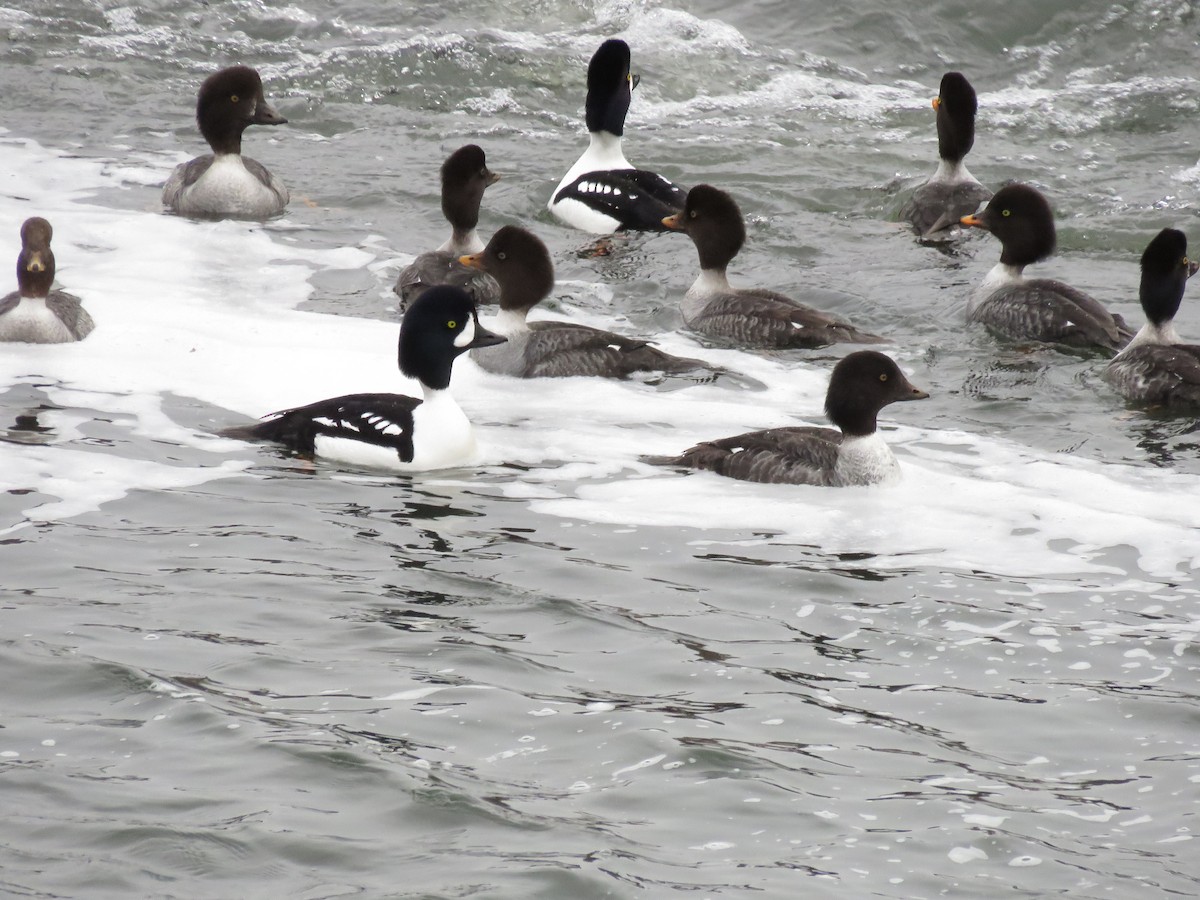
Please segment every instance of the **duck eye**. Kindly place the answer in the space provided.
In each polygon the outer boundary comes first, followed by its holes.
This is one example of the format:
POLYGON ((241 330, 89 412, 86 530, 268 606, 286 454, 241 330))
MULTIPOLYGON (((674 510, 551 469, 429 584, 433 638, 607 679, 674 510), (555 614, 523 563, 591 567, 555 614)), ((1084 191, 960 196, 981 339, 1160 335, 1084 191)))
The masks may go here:
POLYGON ((500 260, 506 260, 507 257, 505 251, 501 251, 497 253, 497 258, 500 260))
POLYGON ((881 373, 879 376, 879 380, 882 382, 887 382, 889 377, 887 373, 881 373))
POLYGON ((1001 215, 1005 217, 1007 217, 1011 215, 1011 210, 1006 208, 1002 210, 1001 215))
POLYGON ((697 216, 697 212, 696 210, 692 210, 690 211, 689 212, 689 218, 695 219, 697 216))
POLYGON ((1190 265, 1190 261, 1189 257, 1185 256, 1181 259, 1181 263, 1184 267, 1190 265))
POLYGON ((457 328, 457 324, 456 320, 449 320, 447 323, 447 328, 453 330, 457 328))
POLYGON ((239 95, 235 94, 231 95, 230 99, 232 103, 238 103, 240 98, 239 99, 239 95))

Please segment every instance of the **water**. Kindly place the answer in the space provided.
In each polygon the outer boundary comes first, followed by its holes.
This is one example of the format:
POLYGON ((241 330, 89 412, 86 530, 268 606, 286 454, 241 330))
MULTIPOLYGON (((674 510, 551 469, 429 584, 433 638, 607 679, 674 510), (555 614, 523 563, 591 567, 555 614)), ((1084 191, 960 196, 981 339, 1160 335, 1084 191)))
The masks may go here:
MULTIPOLYGON (((122 6, 55 0, 32 13, 0 8, 6 110, 0 142, 0 239, 15 258, 19 222, 36 213, 54 222, 60 284, 83 298, 99 328, 77 347, 5 347, 0 356, 0 677, 6 689, 0 711, 0 893, 42 897, 443 897, 810 896, 815 897, 1196 896, 1197 648, 1197 420, 1127 409, 1099 379, 1100 360, 998 344, 960 325, 965 295, 999 255, 985 234, 951 257, 916 245, 890 218, 935 164, 931 99, 944 69, 962 68, 981 94, 973 173, 992 186, 1014 177, 1042 185, 1059 214, 1060 253, 1038 270, 1077 284, 1138 323, 1136 257, 1166 225, 1192 230, 1199 182, 1194 13, 1186 2, 1026 3, 977 10, 944 0, 915 12, 889 4, 556 2, 407 8, 365 0, 331 10, 309 3, 122 6), (481 231, 525 223, 549 242, 560 277, 550 315, 655 337, 665 349, 735 368, 766 387, 507 381, 460 363, 453 387, 482 439, 480 466, 407 478, 349 471, 214 437, 216 427, 338 392, 396 389, 394 278, 404 262, 443 239, 435 174, 443 156, 467 140, 481 143, 504 180, 486 192, 481 231), (896 488, 839 491, 752 485, 652 469, 637 458, 753 427, 818 421, 828 369, 842 350, 772 355, 705 347, 680 330, 676 302, 694 274, 694 249, 679 235, 637 236, 614 258, 580 258, 585 239, 544 212, 548 192, 582 149, 582 65, 608 35, 626 36, 642 79, 630 115, 627 155, 686 184, 712 181, 738 197, 750 236, 730 275, 741 284, 819 290, 838 310, 896 339, 890 350, 931 399, 886 410, 886 432, 906 475, 896 488), (196 85, 217 63, 254 63, 290 125, 248 132, 246 150, 282 176, 295 197, 286 217, 270 223, 195 223, 159 214, 158 189, 173 165, 201 150, 190 112, 196 85)), ((1200 317, 1186 297, 1179 329, 1200 337, 1200 317)))

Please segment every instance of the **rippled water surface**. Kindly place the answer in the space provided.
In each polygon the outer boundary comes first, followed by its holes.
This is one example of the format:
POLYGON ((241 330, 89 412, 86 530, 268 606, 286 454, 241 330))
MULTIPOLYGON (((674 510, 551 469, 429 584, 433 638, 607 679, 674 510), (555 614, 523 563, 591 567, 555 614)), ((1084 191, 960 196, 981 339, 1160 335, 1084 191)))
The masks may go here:
MULTIPOLYGON (((1184 1, 834 6, 800 1, 384 4, 45 2, 35 11, 0 7, 0 254, 15 258, 22 219, 42 214, 54 223, 60 285, 82 297, 99 327, 74 347, 6 345, 0 355, 0 894, 33 897, 988 897, 1154 898, 1200 894, 1195 836, 1200 793, 1197 419, 1128 409, 1098 377, 1103 360, 999 343, 962 326, 963 300, 1000 252, 985 234, 950 255, 919 246, 891 219, 937 161, 930 99, 944 70, 964 70, 981 94, 972 171, 985 182, 1034 181, 1058 212, 1059 253, 1037 270, 1077 284, 1139 324, 1137 256, 1160 227, 1193 228, 1200 185, 1196 12, 1184 1), (481 436, 480 465, 406 478, 349 470, 215 437, 215 429, 285 406, 352 391, 410 389, 395 372, 395 274, 443 237, 436 172, 446 153, 477 141, 503 179, 486 193, 480 230, 524 223, 550 244, 559 284, 544 314, 621 330, 744 373, 747 384, 516 382, 459 363, 453 388, 481 436), (681 329, 676 304, 695 273, 694 248, 680 235, 637 235, 607 258, 579 254, 588 241, 544 212, 550 190, 581 151, 584 65, 599 41, 628 39, 641 80, 627 124, 626 155, 685 184, 715 182, 739 199, 750 236, 730 275, 738 283, 806 293, 895 341, 886 348, 932 398, 885 410, 885 430, 906 474, 894 488, 834 490, 753 485, 650 468, 639 457, 751 428, 820 420, 828 368, 843 350, 763 355, 702 345, 681 329), (248 131, 244 149, 282 177, 294 195, 286 216, 268 223, 193 222, 160 214, 159 189, 173 165, 202 149, 191 115, 197 83, 218 64, 255 64, 289 125, 248 131)), ((1196 301, 1185 297, 1179 330, 1200 340, 1196 301)))

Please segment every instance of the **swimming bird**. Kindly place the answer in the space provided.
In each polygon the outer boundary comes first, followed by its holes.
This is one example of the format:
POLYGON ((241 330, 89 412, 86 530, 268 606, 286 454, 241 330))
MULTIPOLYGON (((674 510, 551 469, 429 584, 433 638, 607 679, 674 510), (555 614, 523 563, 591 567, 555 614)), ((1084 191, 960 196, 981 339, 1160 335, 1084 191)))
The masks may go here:
POLYGON ((696 246, 701 270, 699 276, 686 293, 681 308, 685 323, 697 332, 739 345, 763 348, 819 348, 836 342, 853 343, 882 343, 886 339, 859 330, 844 320, 800 303, 780 293, 762 289, 735 289, 728 282, 726 268, 744 244, 745 228, 740 209, 729 193, 703 183, 694 187, 687 194, 684 210, 663 220, 665 227, 686 232, 696 246))
POLYGON ((1147 321, 1130 342, 1106 367, 1102 376, 1126 399, 1143 404, 1167 406, 1200 406, 1200 345, 1183 343, 1174 327, 1173 320, 1178 311, 1187 281, 1197 270, 1200 264, 1187 257, 1187 237, 1179 230, 1166 227, 1151 241, 1142 255, 1139 296, 1147 321))
POLYGON ((1001 261, 991 270, 968 300, 967 321, 982 324, 997 335, 1014 340, 1030 340, 1092 349, 1119 350, 1134 334, 1120 315, 1111 314, 1094 298, 1057 280, 1023 278, 1024 267, 1049 257, 1057 246, 1053 214, 1044 196, 1030 185, 1013 183, 998 190, 981 214, 964 216, 960 223, 992 232, 1002 243, 1001 261))
POLYGON ((921 241, 935 243, 953 240, 961 234, 959 227, 961 217, 974 213, 982 203, 991 198, 992 192, 981 184, 967 169, 964 160, 974 143, 977 100, 974 88, 960 72, 947 72, 941 79, 938 97, 931 102, 936 112, 939 160, 938 169, 926 183, 917 189, 901 211, 901 218, 909 222, 921 241))
POLYGON ((537 236, 522 228, 508 224, 499 229, 480 253, 462 256, 462 264, 490 273, 500 285, 500 311, 491 327, 508 339, 505 344, 472 350, 472 359, 485 370, 523 378, 581 376, 626 378, 639 373, 702 374, 708 379, 725 371, 695 359, 676 357, 651 346, 648 342, 580 324, 560 321, 526 321, 529 311, 552 292, 555 271, 547 247, 537 236))
POLYGON ((460 354, 476 348, 497 344, 506 340, 479 325, 475 304, 462 288, 446 285, 432 287, 410 305, 401 323, 398 352, 400 372, 421 382, 423 399, 391 393, 375 393, 347 395, 273 413, 258 423, 226 429, 223 435, 246 440, 276 441, 303 455, 322 457, 352 465, 400 471, 440 468, 470 463, 476 453, 476 441, 469 421, 448 391, 453 362, 460 354))
POLYGON ((900 478, 899 464, 877 430, 877 413, 889 403, 928 398, 928 393, 913 386, 891 358, 877 351, 863 350, 848 354, 833 368, 825 401, 825 413, 838 430, 811 426, 774 428, 701 443, 674 457, 647 457, 646 461, 659 465, 706 470, 725 476, 753 482, 841 486, 865 485, 889 482, 900 478))
POLYGON ((453 284, 465 289, 478 305, 498 302, 499 288, 491 276, 463 266, 459 261, 459 256, 481 252, 485 245, 476 232, 483 192, 502 177, 487 168, 485 152, 477 145, 469 144, 458 149, 445 160, 441 168, 441 209, 452 228, 451 236, 437 249, 420 255, 400 273, 394 291, 406 305, 434 284, 453 284))
POLYGON ((79 298, 62 290, 52 290, 56 269, 55 258, 50 246, 53 233, 52 225, 42 217, 31 217, 24 222, 20 231, 22 246, 17 262, 18 290, 0 299, 0 341, 38 343, 61 343, 81 340, 94 329, 93 319, 83 308, 79 298))
POLYGON ((214 152, 177 165, 163 188, 162 202, 174 212, 193 217, 265 218, 282 212, 289 200, 289 192, 280 180, 257 161, 241 155, 242 134, 251 124, 278 125, 288 121, 266 101, 260 76, 256 70, 243 65, 235 65, 212 74, 202 83, 198 96, 196 116, 200 132, 214 152))
POLYGON ((624 157, 622 146, 625 119, 639 76, 630 73, 630 49, 624 40, 610 39, 602 43, 590 61, 587 78, 586 123, 589 133, 589 146, 559 183, 548 204, 549 210, 566 224, 592 233, 605 234, 624 229, 663 231, 662 218, 682 209, 685 191, 657 173, 634 168, 624 157))

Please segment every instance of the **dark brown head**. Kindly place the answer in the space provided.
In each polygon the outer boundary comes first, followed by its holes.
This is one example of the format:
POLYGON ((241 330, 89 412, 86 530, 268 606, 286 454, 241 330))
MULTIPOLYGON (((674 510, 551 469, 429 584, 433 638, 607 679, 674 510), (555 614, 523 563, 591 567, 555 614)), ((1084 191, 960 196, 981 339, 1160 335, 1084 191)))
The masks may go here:
POLYGON ((22 247, 17 263, 17 279, 21 295, 31 297, 44 297, 49 294, 55 278, 55 259, 50 246, 53 232, 52 227, 48 221, 40 217, 31 217, 24 222, 20 232, 22 247))
POLYGON ((962 217, 961 224, 985 229, 993 233, 1001 242, 1003 249, 1000 262, 1004 264, 1022 267, 1049 257, 1056 248, 1056 234, 1053 214, 1047 200, 1037 189, 1025 184, 1014 183, 1004 187, 993 196, 981 214, 962 217))
POLYGON ((939 156, 943 159, 954 162, 960 161, 966 156, 973 146, 977 108, 976 92, 966 78, 959 72, 948 72, 942 78, 938 97, 932 102, 936 112, 936 121, 939 145, 939 156))
POLYGON ((487 168, 485 152, 478 145, 470 144, 458 149, 447 158, 441 167, 441 202, 443 214, 457 232, 468 232, 477 227, 481 202, 485 189, 501 177, 487 168))
POLYGON ((698 251, 701 269, 725 269, 743 246, 746 234, 742 215, 738 206, 729 194, 710 185, 702 184, 694 187, 688 192, 683 212, 662 219, 663 225, 672 230, 684 231, 691 237, 698 251))
POLYGON ((260 77, 256 70, 241 64, 217 71, 204 81, 199 91, 197 105, 197 123, 202 134, 216 153, 240 153, 242 133, 251 124, 282 125, 288 121, 266 101, 260 77))
POLYGON ((831 375, 825 403, 826 416, 847 436, 866 436, 876 431, 878 411, 890 403, 928 398, 928 394, 911 384, 891 358, 877 351, 864 350, 851 353, 838 362, 831 375))
POLYGON ((1139 290, 1139 297, 1148 320, 1160 326, 1170 322, 1177 314, 1187 281, 1197 270, 1198 264, 1187 257, 1187 237, 1177 229, 1165 228, 1147 246, 1141 258, 1141 274, 1139 290))
POLYGON ((518 226, 506 225, 499 229, 480 253, 459 257, 462 264, 479 269, 491 275, 499 285, 501 293, 499 305, 504 310, 528 310, 550 294, 554 285, 554 269, 549 252, 543 241, 529 231, 518 226))

